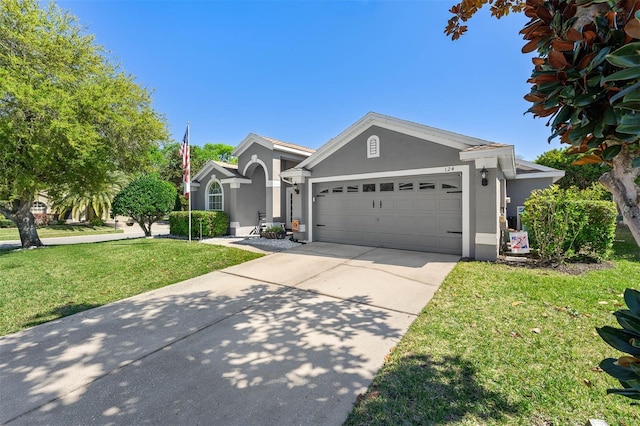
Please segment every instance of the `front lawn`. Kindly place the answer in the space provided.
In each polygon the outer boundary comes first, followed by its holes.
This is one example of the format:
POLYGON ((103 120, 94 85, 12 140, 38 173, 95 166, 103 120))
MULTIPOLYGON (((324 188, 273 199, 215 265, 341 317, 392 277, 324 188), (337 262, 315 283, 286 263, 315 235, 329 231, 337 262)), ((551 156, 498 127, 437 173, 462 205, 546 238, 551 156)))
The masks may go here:
MULTIPOLYGON (((114 233, 122 233, 122 230, 115 230, 113 226, 100 226, 78 225, 66 225, 51 225, 46 227, 38 228, 38 234, 40 238, 64 237, 73 236, 96 235, 114 233)), ((14 227, 12 228, 0 228, 0 241, 7 241, 20 240, 18 229, 14 227)))
POLYGON ((256 258, 262 255, 238 249, 178 240, 162 239, 137 239, 100 243, 57 246, 28 250, 0 251, 0 336, 161 287, 256 258))
POLYGON ((598 368, 601 359, 623 355, 602 341, 594 327, 617 325, 611 312, 624 308, 622 294, 626 287, 637 287, 640 282, 640 251, 628 232, 618 235, 627 242, 617 242, 613 268, 593 271, 580 275, 570 275, 547 269, 532 269, 480 262, 462 262, 458 264, 394 350, 366 394, 362 396, 347 421, 349 425, 396 424, 500 425, 584 425, 589 418, 603 419, 610 425, 640 425, 640 406, 631 406, 632 400, 619 396, 606 394, 606 388, 619 387, 619 383, 598 368))

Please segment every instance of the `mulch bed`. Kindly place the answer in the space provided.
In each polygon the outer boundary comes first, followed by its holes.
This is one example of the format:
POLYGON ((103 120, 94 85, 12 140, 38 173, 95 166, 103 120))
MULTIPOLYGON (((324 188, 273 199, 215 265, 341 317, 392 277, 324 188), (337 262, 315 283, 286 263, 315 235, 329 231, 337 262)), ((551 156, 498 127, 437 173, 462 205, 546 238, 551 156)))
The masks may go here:
POLYGON ((615 265, 609 261, 598 262, 592 261, 569 261, 562 263, 556 263, 528 257, 520 257, 502 256, 495 263, 504 264, 516 268, 521 268, 545 270, 574 275, 579 275, 593 271, 610 269, 615 265))

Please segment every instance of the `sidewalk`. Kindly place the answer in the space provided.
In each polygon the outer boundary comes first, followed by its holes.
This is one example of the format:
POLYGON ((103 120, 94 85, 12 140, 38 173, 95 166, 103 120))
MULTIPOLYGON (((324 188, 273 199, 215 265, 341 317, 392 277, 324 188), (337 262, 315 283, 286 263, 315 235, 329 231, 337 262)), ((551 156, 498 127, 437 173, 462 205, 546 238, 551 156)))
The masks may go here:
MULTIPOLYGON (((138 224, 130 226, 123 222, 117 222, 117 229, 123 230, 123 233, 117 233, 109 234, 63 237, 41 238, 42 243, 47 246, 52 245, 61 245, 72 244, 91 243, 144 237, 144 233, 138 224)), ((155 223, 151 226, 152 236, 160 236, 169 234, 169 225, 165 222, 155 223)), ((5 249, 11 249, 20 248, 21 244, 20 240, 11 240, 7 241, 0 241, 0 250, 5 249)), ((109 225, 114 227, 113 223, 107 223, 109 225)))

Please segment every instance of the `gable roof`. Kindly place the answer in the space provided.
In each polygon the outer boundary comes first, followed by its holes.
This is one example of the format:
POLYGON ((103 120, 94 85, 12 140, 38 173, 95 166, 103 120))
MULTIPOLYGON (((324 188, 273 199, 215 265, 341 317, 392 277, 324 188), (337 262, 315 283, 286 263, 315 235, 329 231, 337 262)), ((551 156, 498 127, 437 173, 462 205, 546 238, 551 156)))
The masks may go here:
POLYGON ((553 183, 557 182, 560 179, 565 176, 565 171, 556 169, 520 159, 516 159, 516 179, 550 178, 552 178, 553 183))
POLYGON ((310 156, 315 150, 310 148, 285 142, 275 139, 262 136, 252 133, 250 133, 234 150, 231 154, 237 157, 247 150, 252 144, 258 144, 268 149, 287 153, 291 153, 306 157, 310 156))
POLYGON ((238 177, 243 177, 238 171, 237 165, 209 160, 198 172, 191 180, 197 182, 209 173, 210 171, 215 170, 223 176, 227 178, 238 177))
POLYGON ((373 112, 369 112, 345 130, 322 146, 311 156, 299 164, 298 167, 312 168, 334 153, 349 142, 358 135, 372 126, 375 126, 405 134, 453 148, 463 150, 476 145, 490 145, 492 142, 455 133, 373 112))

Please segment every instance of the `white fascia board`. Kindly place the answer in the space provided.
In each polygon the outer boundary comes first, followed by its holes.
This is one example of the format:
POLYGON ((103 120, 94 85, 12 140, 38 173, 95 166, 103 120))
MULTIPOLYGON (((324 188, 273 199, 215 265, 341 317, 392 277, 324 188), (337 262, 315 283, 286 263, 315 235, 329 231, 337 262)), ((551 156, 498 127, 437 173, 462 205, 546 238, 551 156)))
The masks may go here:
POLYGON ((492 148, 478 150, 466 151, 460 152, 459 156, 461 161, 470 161, 482 158, 490 158, 492 157, 497 158, 505 156, 510 156, 515 158, 513 145, 508 145, 508 146, 492 148))
POLYGON ((304 182, 305 178, 311 177, 311 172, 307 170, 296 168, 292 168, 294 169, 289 169, 284 171, 280 173, 280 177, 282 178, 289 179, 300 179, 300 182, 304 182))
POLYGON ((507 179, 513 179, 516 177, 515 160, 515 152, 513 144, 508 146, 477 150, 460 152, 459 157, 461 161, 476 161, 476 166, 486 159, 497 159, 501 170, 507 179))
POLYGON ((232 156, 238 157, 249 148, 252 144, 256 143, 265 147, 269 149, 273 150, 275 144, 254 133, 250 133, 245 138, 232 152, 232 156))
POLYGON ((312 155, 312 153, 305 151, 299 150, 294 148, 282 146, 281 145, 273 144, 273 150, 286 153, 290 153, 306 157, 308 157, 312 155))
POLYGON ((367 113, 367 114, 337 136, 332 139, 325 144, 315 153, 299 164, 299 167, 312 168, 334 153, 368 128, 372 126, 376 126, 431 142, 440 144, 455 149, 463 150, 471 146, 487 144, 491 142, 427 126, 372 112, 367 113))
POLYGON ((516 159, 516 165, 520 165, 530 169, 547 172, 558 171, 558 169, 546 166, 520 159, 516 159))
POLYGON ((542 172, 536 172, 521 174, 516 175, 515 179, 518 180, 542 178, 552 178, 554 183, 560 179, 565 176, 565 172, 560 170, 554 170, 556 171, 542 172))
POLYGON ((201 170, 194 176, 193 175, 192 181, 199 180, 212 170, 216 170, 223 175, 228 177, 232 177, 235 175, 223 167, 219 165, 212 160, 209 160, 201 170))
POLYGON ((233 178, 229 178, 221 179, 220 182, 224 184, 229 183, 249 184, 253 183, 251 179, 244 178, 232 177, 233 178))

